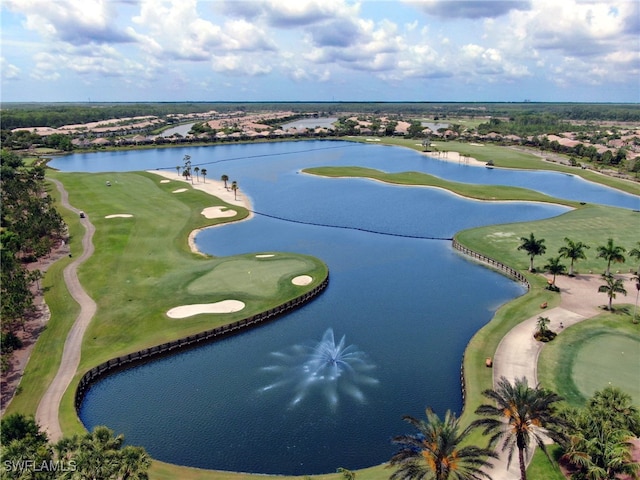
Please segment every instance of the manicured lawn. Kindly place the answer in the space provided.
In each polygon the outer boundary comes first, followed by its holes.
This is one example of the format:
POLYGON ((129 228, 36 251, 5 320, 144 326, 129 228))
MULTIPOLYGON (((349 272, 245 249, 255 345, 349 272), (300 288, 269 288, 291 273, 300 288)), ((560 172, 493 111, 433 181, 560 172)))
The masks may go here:
POLYGON ((539 359, 538 374, 541 384, 559 393, 569 405, 580 407, 598 390, 602 390, 610 385, 618 387, 632 396, 634 403, 640 407, 640 383, 638 379, 638 370, 640 366, 640 324, 634 324, 631 320, 632 305, 618 307, 614 313, 605 313, 567 328, 551 342, 544 346, 539 359))
POLYGON ((306 173, 329 177, 349 177, 366 178, 400 185, 423 186, 442 188, 463 196, 480 200, 497 201, 509 201, 520 200, 562 204, 574 207, 578 207, 580 203, 557 199, 535 191, 517 187, 503 186, 490 186, 462 183, 445 180, 429 174, 418 172, 387 173, 374 169, 359 167, 316 167, 303 170, 306 173))
MULTIPOLYGON (((205 207, 225 204, 220 200, 182 184, 189 191, 174 195, 177 183, 159 184, 160 177, 148 173, 66 174, 50 172, 51 176, 62 180, 70 194, 71 204, 85 211, 96 227, 94 255, 78 269, 81 283, 98 304, 98 311, 84 337, 80 370, 75 380, 93 366, 116 356, 179 338, 249 316, 276 306, 315 287, 326 277, 327 269, 322 261, 308 256, 278 251, 274 257, 257 259, 254 253, 232 257, 210 257, 191 253, 187 244, 188 233, 193 229, 224 222, 230 219, 207 219, 199 213, 205 207), (209 303, 230 298, 242 301, 247 305, 241 312, 227 314, 203 314, 179 320, 170 319, 164 314, 171 308, 186 304, 209 303), (307 286, 294 286, 290 279, 301 274, 311 275, 313 282, 307 286), (256 281, 242 283, 241 278, 251 266, 256 281), (215 277, 217 268, 227 281, 207 282, 207 275, 215 277), (134 215, 130 218, 104 218, 108 215, 124 213, 134 215), (112 183, 111 187, 105 187, 106 179, 112 183), (275 267, 269 274, 269 264, 275 267)), ((22 392, 11 404, 11 411, 34 413, 40 398, 56 370, 61 353, 62 342, 77 313, 77 306, 69 297, 61 277, 62 268, 70 259, 55 265, 44 281, 52 317, 24 374, 22 392)), ((81 431, 82 427, 75 413, 72 388, 67 391, 61 407, 61 423, 66 434, 81 431)), ((67 214, 65 219, 70 226, 74 256, 79 253, 79 242, 84 232, 75 215, 67 214)), ((232 220, 247 217, 246 209, 233 206, 238 213, 232 220)))
MULTIPOLYGON (((525 252, 517 250, 521 237, 527 237, 533 232, 536 238, 545 240, 546 253, 535 258, 534 265, 540 269, 549 257, 558 256, 558 249, 563 246, 565 237, 585 243, 591 247, 585 251, 587 259, 575 263, 576 271, 586 273, 590 271, 597 273, 605 272, 606 261, 597 258, 597 247, 605 244, 607 238, 613 238, 615 243, 624 247, 628 250, 635 247, 640 229, 640 213, 612 207, 596 206, 586 206, 553 218, 532 222, 483 227, 459 232, 455 237, 466 246, 472 245, 486 255, 496 258, 517 269, 523 270, 528 268, 528 257, 525 252)), ((624 264, 613 264, 612 271, 619 269, 627 272, 637 265, 628 261, 624 264)), ((568 261, 563 258, 563 262, 568 268, 568 261)))
POLYGON ((258 297, 270 298, 276 295, 283 289, 290 290, 293 294, 298 288, 291 283, 291 279, 296 276, 305 274, 315 268, 314 262, 303 257, 295 258, 274 253, 274 257, 258 258, 252 254, 243 258, 233 258, 227 261, 222 261, 209 272, 190 283, 187 287, 188 292, 194 294, 210 294, 212 284, 224 292, 237 292, 258 297))

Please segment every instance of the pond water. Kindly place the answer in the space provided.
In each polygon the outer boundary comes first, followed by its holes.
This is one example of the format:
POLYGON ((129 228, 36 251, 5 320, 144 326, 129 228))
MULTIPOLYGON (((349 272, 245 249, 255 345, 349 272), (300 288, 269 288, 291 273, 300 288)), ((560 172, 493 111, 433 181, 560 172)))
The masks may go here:
POLYGON ((187 124, 183 124, 172 127, 162 132, 161 136, 165 137, 169 137, 175 135, 173 134, 178 134, 184 137, 187 135, 195 123, 189 123, 187 124))
POLYGON ((304 128, 313 129, 318 127, 325 128, 332 128, 334 123, 338 121, 338 117, 319 117, 315 118, 306 118, 297 120, 283 124, 282 129, 295 128, 299 129, 304 128))
MULTIPOLYGON (((235 471, 300 475, 334 472, 338 467, 357 469, 388 461, 394 450, 389 438, 409 431, 401 416, 421 416, 428 405, 438 413, 461 410, 460 365, 465 346, 474 333, 491 318, 498 306, 526 291, 520 285, 455 253, 448 240, 456 231, 473 226, 548 218, 566 211, 565 207, 517 202, 496 204, 467 200, 436 189, 393 186, 361 179, 324 179, 299 173, 303 167, 333 165, 359 165, 391 171, 440 169, 442 163, 409 150, 347 143, 313 141, 309 142, 201 147, 74 155, 56 160, 51 166, 67 171, 103 171, 175 168, 188 153, 194 166, 206 167, 212 179, 227 173, 253 201, 254 210, 291 221, 256 214, 252 220, 201 232, 195 240, 200 249, 215 255, 286 250, 313 255, 327 262, 332 277, 328 288, 316 300, 272 323, 233 337, 109 376, 90 388, 79 415, 88 429, 103 423, 126 437, 128 443, 143 445, 155 459, 178 464, 235 471)), ((589 202, 613 198, 625 205, 627 197, 565 175, 522 172, 531 189, 557 182, 589 202)), ((467 176, 474 167, 452 164, 445 174, 467 176)), ((472 177, 486 175, 482 167, 472 177)), ((497 168, 493 178, 503 181, 497 168)))

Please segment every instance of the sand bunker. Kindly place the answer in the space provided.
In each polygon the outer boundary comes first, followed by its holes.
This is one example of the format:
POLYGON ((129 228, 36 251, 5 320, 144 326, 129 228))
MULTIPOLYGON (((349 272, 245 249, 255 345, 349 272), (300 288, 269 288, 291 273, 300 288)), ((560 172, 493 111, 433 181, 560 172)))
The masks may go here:
POLYGON ((171 181, 168 179, 164 179, 159 182, 161 183, 168 183, 171 181))
POLYGON ((171 193, 181 193, 186 191, 189 189, 183 188, 175 190, 171 193))
POLYGON ((204 313, 232 313, 242 310, 245 306, 244 302, 236 300, 222 300, 224 301, 206 304, 198 304, 186 305, 175 307, 166 312, 168 317, 176 319, 180 319, 204 313))
POLYGON ((312 282, 313 278, 311 276, 307 275, 302 275, 296 277, 292 279, 292 283, 295 285, 303 286, 308 285, 312 282))
POLYGON ((255 258, 268 258, 276 256, 273 254, 259 254, 255 256, 257 257, 255 258))
POLYGON ((129 218, 134 216, 131 214, 111 214, 113 215, 108 215, 104 217, 105 219, 116 218, 129 218))
POLYGON ((209 207, 202 210, 201 214, 207 218, 210 219, 218 218, 231 217, 235 216, 238 213, 232 209, 227 209, 227 207, 217 206, 213 207, 209 207))

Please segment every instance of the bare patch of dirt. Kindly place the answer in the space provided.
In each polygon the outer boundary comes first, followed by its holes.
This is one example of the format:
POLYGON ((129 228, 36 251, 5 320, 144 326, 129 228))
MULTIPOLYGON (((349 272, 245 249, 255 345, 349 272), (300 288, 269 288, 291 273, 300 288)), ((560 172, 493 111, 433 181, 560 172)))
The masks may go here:
MULTIPOLYGON (((32 351, 39 336, 45 328, 50 316, 50 312, 44 300, 44 294, 40 280, 31 284, 31 290, 34 295, 34 311, 25 318, 24 326, 17 334, 23 344, 22 348, 13 352, 9 370, 0 377, 0 414, 4 414, 7 407, 13 398, 18 387, 32 351)), ((40 270, 44 274, 53 263, 62 258, 70 255, 70 250, 67 242, 62 242, 53 249, 51 253, 35 262, 26 264, 26 269, 30 271, 40 270)))

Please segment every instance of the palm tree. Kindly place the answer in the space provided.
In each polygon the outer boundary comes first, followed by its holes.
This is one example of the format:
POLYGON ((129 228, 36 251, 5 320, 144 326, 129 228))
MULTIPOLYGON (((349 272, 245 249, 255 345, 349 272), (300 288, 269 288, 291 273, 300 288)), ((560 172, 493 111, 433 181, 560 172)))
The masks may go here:
POLYGON ((606 480, 618 478, 622 475, 629 475, 624 478, 636 478, 640 465, 634 461, 631 454, 632 448, 630 441, 632 435, 626 430, 612 427, 610 423, 603 421, 589 412, 576 409, 570 409, 564 414, 571 425, 563 457, 578 469, 581 477, 593 480, 606 480))
POLYGON ((591 247, 581 242, 576 242, 566 237, 564 239, 566 245, 560 248, 558 252, 562 258, 566 258, 570 259, 569 276, 574 276, 574 262, 578 260, 586 259, 586 254, 585 256, 584 250, 591 247))
POLYGON ((125 437, 121 435, 114 437, 111 430, 103 426, 97 426, 92 432, 88 432, 82 436, 76 435, 70 438, 62 438, 54 447, 60 459, 73 460, 80 478, 111 478, 117 470, 118 466, 117 452, 121 447, 125 437))
MULTIPOLYGON (((637 247, 635 247, 628 252, 630 257, 632 257, 635 259, 640 262, 640 241, 638 242, 637 243, 637 247)), ((637 275, 640 275, 640 266, 636 272, 637 275)))
POLYGON ((540 255, 544 254, 546 251, 546 247, 544 244, 545 240, 541 239, 539 240, 535 238, 533 233, 531 233, 529 238, 525 237, 521 237, 521 244, 518 248, 518 250, 525 250, 529 254, 530 258, 530 264, 529 271, 532 272, 534 271, 534 257, 540 255))
POLYGON ((177 167, 176 165, 177 174, 180 175, 180 171, 182 167, 178 165, 177 167))
POLYGON ((239 188, 238 185, 237 181, 233 181, 231 187, 231 189, 234 193, 234 199, 237 200, 237 192, 239 188))
POLYGON ((148 478, 147 472, 151 465, 151 460, 143 447, 125 446, 120 452, 119 459, 118 476, 123 480, 147 480, 148 478))
POLYGON ((204 168, 201 171, 202 176, 203 174, 203 183, 207 183, 206 182, 205 178, 207 174, 207 170, 208 169, 204 168))
POLYGON ((556 276, 559 274, 563 274, 566 270, 566 266, 560 263, 560 256, 556 257, 552 257, 548 258, 547 264, 545 264, 543 268, 547 271, 553 275, 553 278, 551 286, 555 289, 556 276))
POLYGON ((608 275, 610 274, 610 266, 612 262, 621 263, 625 263, 625 258, 622 254, 627 250, 623 247, 615 245, 612 238, 608 238, 606 245, 597 247, 598 255, 597 253, 597 258, 604 258, 607 262, 607 268, 605 274, 608 275))
POLYGON ((427 478, 437 480, 455 480, 491 478, 484 470, 492 465, 487 461, 488 457, 496 458, 497 454, 492 450, 469 445, 461 446, 475 426, 469 426, 463 429, 455 415, 448 410, 442 420, 429 407, 426 411, 426 421, 407 416, 402 418, 418 430, 418 434, 397 436, 391 441, 401 446, 400 450, 394 454, 389 463, 389 467, 395 467, 396 471, 390 476, 390 480, 420 479, 427 478))
POLYGON ((622 279, 615 278, 612 274, 602 274, 602 278, 607 284, 599 286, 598 291, 600 293, 607 293, 609 300, 608 305, 608 309, 612 311, 612 301, 616 296, 617 293, 621 293, 626 296, 627 292, 624 287, 622 279))
POLYGON ((501 377, 495 389, 484 390, 483 395, 492 400, 492 404, 484 404, 477 408, 475 413, 489 418, 484 418, 474 421, 472 425, 484 428, 484 434, 491 434, 490 441, 491 447, 501 440, 501 451, 508 451, 507 469, 511 462, 514 451, 518 451, 521 480, 526 480, 526 461, 533 441, 537 444, 551 461, 544 442, 548 438, 558 442, 565 438, 560 429, 565 423, 555 413, 554 403, 558 402, 563 399, 555 393, 544 389, 530 387, 526 378, 516 379, 512 385, 506 377, 501 377))
POLYGON ((221 177, 221 179, 224 183, 224 187, 226 190, 227 186, 227 182, 229 179, 228 175, 224 174, 221 177))
POLYGON ((633 404, 633 399, 629 394, 616 387, 607 387, 602 390, 595 392, 593 396, 589 399, 587 406, 593 414, 601 420, 605 420, 609 422, 617 428, 623 428, 628 430, 635 436, 640 436, 640 410, 637 406, 633 404))
POLYGON ((548 327, 550 320, 548 317, 545 317, 539 316, 537 321, 538 331, 539 331, 541 335, 543 335, 549 330, 548 327))
POLYGON ((635 283, 636 291, 636 297, 634 307, 634 311, 632 319, 633 323, 638 323, 637 315, 637 311, 638 301, 640 294, 640 270, 636 275, 631 277, 631 281, 635 283))
POLYGON ((193 181, 191 171, 191 166, 190 155, 185 155, 183 159, 184 160, 184 164, 183 171, 186 172, 185 178, 190 177, 193 185, 193 181))
POLYGON ((564 457, 581 471, 579 472, 592 480, 605 480, 618 477, 625 474, 634 477, 640 469, 640 464, 634 462, 631 454, 632 446, 629 440, 640 435, 640 415, 637 408, 632 403, 631 396, 614 387, 609 387, 595 393, 584 409, 568 408, 561 413, 567 422, 567 438, 564 446, 564 457))
POLYGON ((200 170, 200 169, 197 165, 195 168, 194 166, 194 171, 196 174, 197 181, 199 181, 199 177, 198 174, 200 170))

